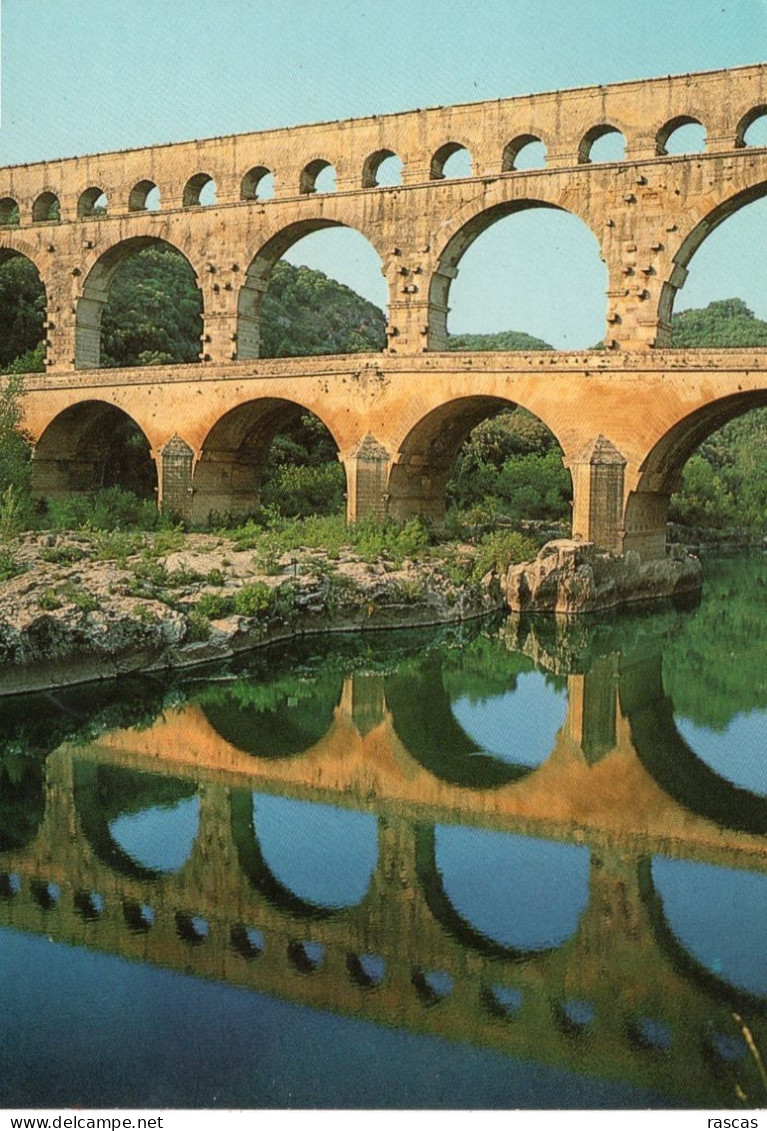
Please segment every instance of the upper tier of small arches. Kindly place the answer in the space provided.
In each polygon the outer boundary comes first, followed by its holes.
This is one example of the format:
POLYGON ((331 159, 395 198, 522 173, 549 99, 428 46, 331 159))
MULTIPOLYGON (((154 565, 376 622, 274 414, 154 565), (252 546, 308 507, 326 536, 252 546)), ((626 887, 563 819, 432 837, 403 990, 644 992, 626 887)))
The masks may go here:
MULTIPOLYGON (((382 190, 455 178, 512 175, 534 170, 725 151, 767 143, 767 99, 761 82, 734 98, 732 78, 741 72, 728 72, 720 76, 701 76, 704 85, 692 87, 682 80, 670 80, 672 97, 657 97, 659 117, 651 123, 646 100, 660 80, 636 84, 641 103, 633 108, 621 86, 561 94, 563 112, 573 98, 572 126, 561 126, 570 117, 553 114, 550 95, 422 112, 422 129, 413 129, 413 113, 340 123, 336 128, 312 127, 189 143, 0 171, 0 226, 11 227, 168 209, 193 208, 339 191, 382 190), (585 126, 588 116, 600 93, 599 119, 585 126), (143 160, 152 169, 152 177, 140 176, 143 160), (715 82, 723 83, 721 99, 715 99, 715 82), (88 177, 88 169, 98 170, 98 177, 88 177), (73 187, 75 177, 89 179, 73 187)), ((743 68, 744 77, 762 80, 762 68, 743 68)))

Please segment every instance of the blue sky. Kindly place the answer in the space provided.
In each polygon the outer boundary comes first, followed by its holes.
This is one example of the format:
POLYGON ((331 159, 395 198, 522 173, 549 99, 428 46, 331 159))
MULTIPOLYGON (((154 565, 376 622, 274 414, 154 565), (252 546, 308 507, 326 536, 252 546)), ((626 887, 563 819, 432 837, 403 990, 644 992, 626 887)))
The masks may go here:
MULTIPOLYGON (((2 0, 0 165, 338 118, 764 61, 767 45, 767 0, 540 0, 123 0, 2 0)), ((542 213, 503 221, 470 250, 454 288, 451 330, 524 329, 566 347, 588 345, 603 334, 604 278, 588 232, 577 238, 568 217, 542 213), (574 269, 582 271, 584 301, 556 302, 562 291, 557 275, 574 269)), ((738 293, 766 318, 767 211, 754 204, 723 227, 700 253, 678 307, 738 293)), ((385 295, 374 254, 353 233, 327 232, 295 248, 291 256, 321 267, 382 303, 385 295)))

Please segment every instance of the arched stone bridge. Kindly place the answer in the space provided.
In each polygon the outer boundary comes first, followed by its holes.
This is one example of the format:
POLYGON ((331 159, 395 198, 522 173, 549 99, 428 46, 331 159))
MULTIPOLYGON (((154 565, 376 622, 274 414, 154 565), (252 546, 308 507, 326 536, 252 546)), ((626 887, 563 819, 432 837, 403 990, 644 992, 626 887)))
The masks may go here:
POLYGON ((574 533, 617 551, 635 549, 648 558, 664 552, 666 507, 688 456, 711 431, 750 408, 767 403, 767 350, 668 350, 672 306, 694 253, 709 232, 739 208, 767 193, 767 149, 747 146, 746 131, 767 109, 767 65, 756 66, 242 135, 0 169, 0 258, 24 254, 35 264, 46 291, 46 373, 26 379, 26 423, 36 443, 35 492, 50 497, 89 487, 116 424, 127 414, 145 434, 157 463, 160 504, 195 520, 254 507, 265 454, 277 430, 301 408, 316 413, 335 438, 347 476, 348 516, 442 517, 448 469, 470 428, 505 405, 518 404, 538 415, 558 438, 574 480, 574 533), (598 241, 608 274, 605 350, 576 353, 445 353, 449 294, 462 254, 479 235, 501 217, 534 206, 566 210, 584 221, 598 241), (313 231, 339 225, 360 231, 377 251, 388 283, 388 347, 381 355, 259 360, 260 303, 274 264, 294 242, 313 231), (100 319, 114 271, 133 252, 162 240, 184 253, 196 275, 205 308, 200 365, 100 371, 100 319), (707 129, 706 152, 672 157, 665 148, 674 129, 693 121, 707 129), (612 131, 625 136, 625 159, 592 163, 592 144, 612 131), (546 168, 523 170, 514 166, 524 146, 538 139, 547 146, 546 168), (394 153, 402 160, 402 183, 394 188, 377 184, 379 164, 394 153), (443 171, 450 155, 465 147, 471 156, 471 175, 450 180, 443 171), (336 169, 335 191, 318 192, 317 178, 328 165, 336 169), (275 178, 273 199, 258 196, 268 174, 275 178), (203 206, 208 182, 216 181, 217 203, 203 206), (148 209, 158 189, 160 208, 148 209), (93 211, 106 198, 106 214, 93 211))

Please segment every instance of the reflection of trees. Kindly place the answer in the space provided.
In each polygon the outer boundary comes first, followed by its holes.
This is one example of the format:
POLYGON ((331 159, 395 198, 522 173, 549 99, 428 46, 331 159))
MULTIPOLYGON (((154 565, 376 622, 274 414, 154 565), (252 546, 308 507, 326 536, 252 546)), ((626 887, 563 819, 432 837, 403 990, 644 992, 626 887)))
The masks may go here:
POLYGON ((18 746, 7 744, 0 755, 0 852, 22 848, 33 840, 42 820, 45 806, 43 762, 40 756, 18 746))
POLYGON ((725 729, 734 715, 767 708, 767 679, 764 666, 764 611, 767 606, 767 573, 764 557, 755 555, 706 563, 704 600, 694 616, 686 618, 665 645, 663 657, 663 683, 674 704, 675 712, 697 724, 719 730, 725 729))

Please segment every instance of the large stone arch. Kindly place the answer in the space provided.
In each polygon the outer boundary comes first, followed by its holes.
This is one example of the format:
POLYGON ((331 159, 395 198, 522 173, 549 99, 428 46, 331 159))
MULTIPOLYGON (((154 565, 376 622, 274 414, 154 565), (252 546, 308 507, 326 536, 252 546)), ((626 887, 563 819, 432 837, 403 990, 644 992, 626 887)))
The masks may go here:
POLYGON ((239 360, 259 357, 261 342, 260 324, 262 303, 274 267, 290 248, 309 235, 330 228, 344 228, 356 232, 367 240, 381 261, 381 270, 384 275, 385 254, 375 234, 361 225, 350 223, 347 215, 349 202, 329 193, 324 199, 321 213, 273 226, 258 246, 247 248, 244 258, 248 263, 237 298, 237 356, 239 360))
POLYGON ((304 413, 311 413, 323 423, 340 451, 339 439, 330 418, 313 405, 280 397, 260 397, 234 406, 217 419, 210 428, 204 440, 196 463, 192 485, 193 496, 191 517, 194 522, 206 522, 212 514, 245 514, 257 509, 262 474, 271 444, 278 433, 304 413))
MULTIPOLYGON (((15 259, 23 259, 32 265, 36 272, 44 297, 46 312, 50 302, 50 290, 46 276, 46 265, 38 249, 21 238, 16 238, 8 233, 4 233, 0 243, 0 268, 5 264, 15 259)), ((39 323, 40 340, 46 340, 47 315, 43 313, 39 323)), ((47 267, 50 268, 50 260, 47 267)), ((34 343, 30 348, 38 343, 34 343)))
MULTIPOLYGON (((427 412, 414 422, 401 440, 390 471, 387 493, 388 514, 399 521, 417 517, 438 524, 443 521, 445 512, 445 491, 452 467, 462 444, 477 425, 504 410, 522 406, 508 398, 496 395, 477 394, 452 398, 427 412)), ((558 442, 560 437, 551 429, 558 442)))
POLYGON ((151 219, 144 225, 146 234, 135 235, 117 242, 105 250, 93 254, 77 272, 83 279, 81 290, 76 302, 75 317, 75 369, 99 368, 101 363, 101 321, 103 309, 108 297, 111 283, 118 268, 134 254, 149 247, 164 245, 184 256, 200 288, 201 272, 186 249, 181 247, 166 236, 157 234, 151 219))
MULTIPOLYGON (((132 426, 140 432, 146 442, 146 455, 153 465, 153 454, 147 433, 132 415, 109 401, 93 398, 80 401, 57 413, 42 431, 35 447, 32 466, 32 492, 34 497, 47 500, 64 498, 73 492, 95 490, 102 486, 120 484, 128 469, 114 462, 114 441, 120 430, 132 426)), ((147 466, 145 476, 150 489, 152 476, 147 466)), ((154 469, 154 490, 157 486, 157 475, 154 469)))
MULTIPOLYGON (((480 209, 473 203, 459 210, 440 231, 440 245, 434 249, 432 272, 428 282, 428 350, 445 350, 448 342, 447 320, 451 285, 458 273, 458 265, 464 254, 475 241, 497 222, 515 213, 540 208, 564 212, 582 221, 595 240, 600 258, 604 259, 601 242, 595 231, 587 207, 580 211, 573 206, 572 194, 564 204, 556 192, 549 199, 536 188, 531 195, 517 198, 513 194, 517 191, 524 191, 522 178, 505 178, 499 182, 501 194, 505 199, 493 202, 484 195, 480 209)), ((533 175, 545 176, 539 169, 533 175)), ((588 199, 582 198, 585 205, 588 199)))
POLYGON ((687 460, 707 437, 730 421, 753 409, 767 405, 767 388, 738 393, 713 400, 678 420, 656 441, 641 463, 636 481, 626 499, 623 524, 624 530, 623 551, 636 550, 646 559, 665 557, 666 527, 670 496, 681 487, 682 470, 687 460))
POLYGON ((758 181, 719 202, 703 216, 698 216, 692 227, 686 230, 669 264, 668 274, 661 287, 659 301, 659 321, 662 331, 662 340, 659 336, 658 345, 668 345, 674 305, 678 291, 683 287, 688 275, 689 264, 697 251, 711 233, 742 208, 767 196, 767 181, 758 181))

